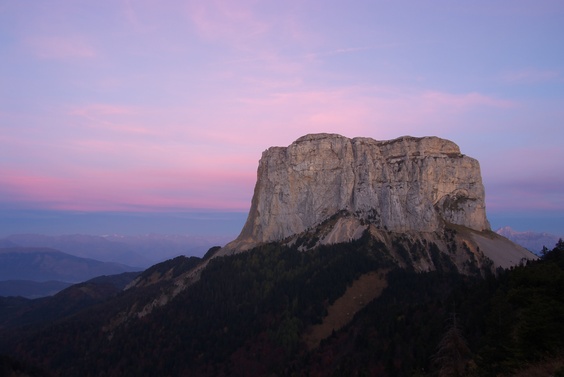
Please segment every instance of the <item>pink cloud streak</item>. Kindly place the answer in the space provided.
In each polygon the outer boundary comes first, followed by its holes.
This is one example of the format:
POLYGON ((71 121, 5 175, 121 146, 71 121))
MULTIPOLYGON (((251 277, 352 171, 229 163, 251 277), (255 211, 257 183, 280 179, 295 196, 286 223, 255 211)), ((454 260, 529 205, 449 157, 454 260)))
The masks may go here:
POLYGON ((57 125, 52 129, 60 134, 56 145, 37 139, 26 139, 26 132, 14 132, 10 139, 0 141, 14 145, 14 141, 26 147, 28 161, 38 161, 43 171, 21 163, 19 173, 14 171, 2 178, 11 196, 22 202, 29 200, 67 208, 84 206, 94 208, 97 199, 104 208, 131 206, 195 206, 199 208, 207 206, 244 209, 250 201, 257 165, 262 151, 273 145, 287 145, 306 133, 325 132, 339 133, 349 137, 366 136, 382 140, 400 136, 398 132, 420 136, 431 134, 441 136, 455 124, 475 110, 512 108, 513 102, 478 93, 457 94, 390 87, 354 86, 331 90, 307 89, 302 83, 273 89, 271 82, 266 82, 264 88, 238 97, 219 96, 207 107, 186 109, 179 106, 168 109, 96 102, 61 107, 66 118, 61 127, 57 125))
POLYGON ((384 87, 350 87, 333 90, 300 90, 277 92, 262 96, 239 98, 240 114, 248 118, 240 122, 259 124, 263 123, 270 129, 282 127, 280 132, 293 137, 283 139, 290 141, 304 133, 313 132, 332 132, 343 133, 344 129, 350 136, 365 135, 383 139, 398 137, 397 128, 401 127, 401 133, 414 135, 429 134, 441 135, 450 130, 454 124, 464 124, 460 120, 474 111, 483 109, 504 110, 515 106, 514 102, 477 93, 456 94, 434 91, 424 91, 408 90, 384 87), (269 119, 262 119, 261 114, 269 114, 269 119))
POLYGON ((28 174, 20 172, 2 172, 0 183, 2 196, 9 198, 12 203, 33 204, 39 207, 49 209, 102 211, 107 210, 154 210, 213 209, 246 210, 250 204, 250 192, 255 179, 255 175, 226 171, 212 171, 141 171, 113 172, 103 171, 83 173, 83 176, 57 177, 38 174, 28 174))

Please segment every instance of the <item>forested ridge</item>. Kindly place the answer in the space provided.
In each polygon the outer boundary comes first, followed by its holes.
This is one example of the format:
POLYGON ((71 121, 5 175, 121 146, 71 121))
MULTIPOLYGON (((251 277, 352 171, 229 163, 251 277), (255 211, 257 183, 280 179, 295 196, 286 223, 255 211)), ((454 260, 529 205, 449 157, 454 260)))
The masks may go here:
MULTIPOLYGON (((211 260, 198 281, 166 305, 155 309, 150 315, 126 322, 109 332, 102 330, 123 308, 162 289, 158 284, 128 290, 79 313, 44 324, 5 329, 0 336, 1 352, 18 361, 42 369, 46 375, 123 376, 155 375, 168 376, 258 376, 262 375, 295 376, 436 376, 440 375, 485 376, 511 375, 520 371, 547 368, 554 374, 563 373, 564 346, 564 243, 560 242, 539 260, 483 277, 459 275, 446 266, 439 271, 420 273, 398 268, 384 248, 368 236, 349 243, 325 246, 303 253, 291 247, 270 243, 245 253, 211 260), (387 271, 387 289, 358 313, 349 324, 323 341, 318 348, 308 351, 303 337, 311 326, 322 321, 329 307, 356 278, 370 271, 387 271)), ((160 268, 183 264, 188 269, 195 261, 178 260, 160 268)))

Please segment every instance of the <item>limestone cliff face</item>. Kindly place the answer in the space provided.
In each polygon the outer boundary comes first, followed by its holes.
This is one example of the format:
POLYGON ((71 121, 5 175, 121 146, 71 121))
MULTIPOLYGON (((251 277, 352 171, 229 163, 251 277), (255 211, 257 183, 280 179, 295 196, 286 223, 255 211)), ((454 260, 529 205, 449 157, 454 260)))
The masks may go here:
MULTIPOLYGON (((264 152, 259 163, 257 181, 249 215, 241 234, 229 247, 239 249, 245 249, 260 243, 281 240, 316 226, 336 214, 346 212, 365 223, 373 224, 376 228, 394 232, 430 232, 442 228, 445 223, 460 225, 479 231, 491 229, 485 214, 484 191, 478 161, 461 154, 458 146, 450 141, 434 137, 415 138, 407 136, 388 141, 378 141, 368 138, 348 138, 333 134, 314 134, 303 136, 287 147, 272 147, 264 152)), ((347 241, 338 237, 333 242, 347 241)))

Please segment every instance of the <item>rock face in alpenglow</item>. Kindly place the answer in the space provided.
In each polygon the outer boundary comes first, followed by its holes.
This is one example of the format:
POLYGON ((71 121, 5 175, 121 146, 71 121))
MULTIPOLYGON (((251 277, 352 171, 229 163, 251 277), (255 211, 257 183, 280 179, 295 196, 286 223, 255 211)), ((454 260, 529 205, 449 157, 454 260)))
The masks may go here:
MULTIPOLYGON (((264 242, 278 241, 307 230, 336 215, 346 213, 365 224, 370 222, 375 228, 391 232, 433 232, 447 224, 460 225, 476 231, 490 230, 490 226, 486 217, 483 186, 478 161, 461 154, 458 146, 453 142, 435 137, 424 137, 420 138, 405 136, 389 141, 378 141, 368 138, 348 138, 333 134, 313 134, 303 136, 287 147, 272 147, 264 152, 259 163, 257 181, 249 215, 240 235, 228 248, 243 250, 264 242)), ((336 229, 331 242, 342 242, 354 235, 355 229, 336 229)), ((350 220, 347 224, 338 224, 337 228, 351 228, 350 220)))

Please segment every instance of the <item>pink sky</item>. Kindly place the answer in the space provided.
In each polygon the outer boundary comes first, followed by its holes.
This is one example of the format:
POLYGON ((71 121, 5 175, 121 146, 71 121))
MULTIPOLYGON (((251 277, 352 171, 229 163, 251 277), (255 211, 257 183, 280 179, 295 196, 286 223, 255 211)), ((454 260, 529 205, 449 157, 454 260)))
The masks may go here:
POLYGON ((564 163, 562 157, 564 134, 564 5, 557 1, 390 2, 386 1, 325 2, 317 1, 110 1, 84 2, 56 0, 48 2, 3 2, 0 9, 0 208, 100 211, 165 211, 220 210, 245 212, 249 209, 260 153, 272 145, 285 146, 306 133, 328 132, 386 140, 404 135, 444 137, 458 143, 463 153, 480 160, 490 214, 524 213, 531 211, 564 215, 564 163))

